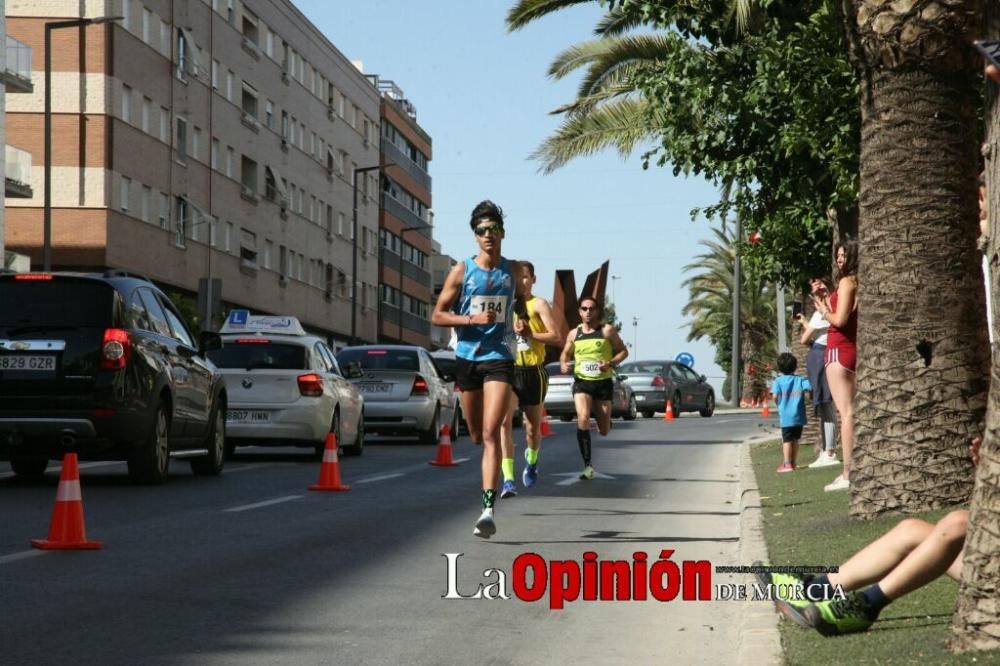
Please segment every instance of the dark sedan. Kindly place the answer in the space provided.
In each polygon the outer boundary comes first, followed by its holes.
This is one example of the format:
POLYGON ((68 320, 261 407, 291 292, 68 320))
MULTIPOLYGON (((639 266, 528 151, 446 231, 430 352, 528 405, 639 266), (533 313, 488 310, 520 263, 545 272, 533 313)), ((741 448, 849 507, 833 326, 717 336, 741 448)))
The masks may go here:
POLYGON ((679 416, 682 412, 698 411, 702 417, 711 417, 715 408, 714 390, 705 377, 696 373, 686 366, 675 361, 653 361, 628 362, 621 365, 618 371, 627 377, 626 382, 635 392, 635 396, 639 411, 647 418, 651 418, 655 412, 664 412, 667 399, 672 401, 672 412, 679 416))

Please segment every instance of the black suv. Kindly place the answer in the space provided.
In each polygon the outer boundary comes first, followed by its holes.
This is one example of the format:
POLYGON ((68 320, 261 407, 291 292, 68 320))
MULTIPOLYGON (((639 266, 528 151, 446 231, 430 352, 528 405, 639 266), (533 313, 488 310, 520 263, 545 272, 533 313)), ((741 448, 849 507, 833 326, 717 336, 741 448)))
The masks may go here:
POLYGON ((58 459, 67 451, 77 451, 83 458, 127 461, 130 478, 139 483, 158 484, 166 480, 171 451, 185 451, 195 474, 216 475, 222 471, 224 456, 226 397, 224 380, 204 353, 221 346, 219 334, 204 332, 196 344, 174 305, 154 284, 142 278, 114 270, 101 274, 52 273, 0 274, 0 460, 8 460, 17 475, 41 475, 51 459, 58 459))

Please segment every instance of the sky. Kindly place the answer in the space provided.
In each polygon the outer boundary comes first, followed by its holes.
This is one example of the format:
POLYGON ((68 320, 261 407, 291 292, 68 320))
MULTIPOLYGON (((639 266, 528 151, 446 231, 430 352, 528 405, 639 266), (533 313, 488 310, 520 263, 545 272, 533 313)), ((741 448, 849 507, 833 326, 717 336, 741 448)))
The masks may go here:
POLYGON ((433 138, 433 159, 429 166, 433 182, 434 236, 444 252, 458 259, 476 253, 475 241, 468 225, 468 215, 477 202, 487 198, 501 205, 507 218, 503 255, 533 261, 538 279, 534 292, 551 300, 556 269, 574 269, 578 287, 603 261, 610 260, 609 298, 615 303, 624 341, 632 347, 631 360, 672 358, 685 351, 695 356, 695 370, 708 376, 721 400, 722 370, 712 362, 715 352, 707 340, 687 342, 688 322, 681 312, 688 299, 682 267, 703 250, 697 242, 710 236, 706 220, 691 221, 690 209, 716 202, 719 194, 711 184, 699 178, 673 177, 671 167, 642 169, 641 149, 625 161, 614 151, 578 159, 549 175, 541 175, 529 156, 560 123, 549 111, 575 98, 579 75, 556 82, 547 77, 548 64, 564 48, 589 38, 602 13, 597 2, 573 7, 548 16, 511 35, 503 22, 513 0, 294 0, 297 7, 350 59, 363 61, 364 72, 394 81, 417 108, 417 121, 433 138))

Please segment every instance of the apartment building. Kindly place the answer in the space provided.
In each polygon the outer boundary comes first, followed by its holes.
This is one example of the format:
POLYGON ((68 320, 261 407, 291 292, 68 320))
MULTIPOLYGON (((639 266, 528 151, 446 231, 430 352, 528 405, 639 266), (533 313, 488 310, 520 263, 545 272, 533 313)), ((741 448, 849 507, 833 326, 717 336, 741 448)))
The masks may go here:
MULTIPOLYGON (((428 267, 431 273, 432 287, 432 303, 436 301, 442 290, 448 274, 458 261, 449 255, 441 253, 441 245, 434 240, 428 267)), ((435 349, 445 349, 450 347, 452 330, 450 327, 431 326, 431 347, 435 349)))
MULTIPOLYGON (((52 67, 53 94, 52 223, 54 269, 117 268, 144 274, 191 302, 200 294, 201 325, 216 328, 229 307, 295 315, 311 330, 325 334, 338 348, 353 338, 375 341, 377 320, 379 182, 373 170, 354 178, 357 169, 379 164, 380 92, 287 0, 114 0, 7 2, 8 30, 41 54, 45 22, 88 15, 120 16, 117 22, 53 32, 52 67), (356 238, 352 202, 355 186, 358 191, 356 238), (356 245, 358 271, 352 286, 352 258, 356 245)), ((42 251, 42 200, 38 186, 33 197, 18 202, 8 210, 7 244, 39 261, 42 251)), ((43 99, 39 87, 7 109, 10 138, 34 153, 37 172, 43 141, 43 99)))
POLYGON ((433 252, 432 184, 428 166, 432 156, 432 139, 418 123, 416 108, 393 81, 370 75, 370 80, 380 95, 381 140, 380 144, 381 176, 381 207, 379 219, 380 249, 379 289, 380 297, 378 336, 381 342, 408 344, 431 347, 430 313, 433 307, 432 282, 429 261, 433 252))
MULTIPOLYGON (((0 36, 4 40, 5 46, 0 62, 0 142, 4 147, 4 153, 0 160, 0 173, 4 175, 5 189, 5 202, 10 200, 28 198, 32 197, 31 160, 30 153, 7 142, 6 137, 6 93, 31 93, 33 89, 32 74, 32 50, 29 46, 6 34, 6 21, 0 16, 0 36)), ((0 269, 17 270, 27 270, 26 257, 5 250, 4 236, 5 224, 5 206, 0 209, 0 269)), ((0 15, 5 6, 4 0, 0 0, 0 15)))

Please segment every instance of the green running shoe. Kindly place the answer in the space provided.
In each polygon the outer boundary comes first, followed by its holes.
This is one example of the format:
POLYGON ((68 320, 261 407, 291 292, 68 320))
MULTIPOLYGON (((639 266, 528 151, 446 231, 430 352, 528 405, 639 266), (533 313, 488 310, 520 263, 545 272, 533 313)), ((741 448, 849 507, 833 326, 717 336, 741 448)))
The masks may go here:
POLYGON ((846 594, 845 598, 840 598, 812 604, 805 609, 803 613, 813 626, 824 636, 832 636, 866 631, 877 619, 878 613, 872 611, 861 591, 854 591, 846 594))
MULTIPOLYGON (((777 601, 783 601, 796 608, 803 609, 811 603, 805 596, 804 588, 813 577, 812 575, 793 573, 785 573, 771 572, 758 570, 755 574, 758 585, 765 589, 770 588, 776 604, 782 610, 777 601)), ((763 568, 767 566, 758 561, 751 566, 763 568)))

